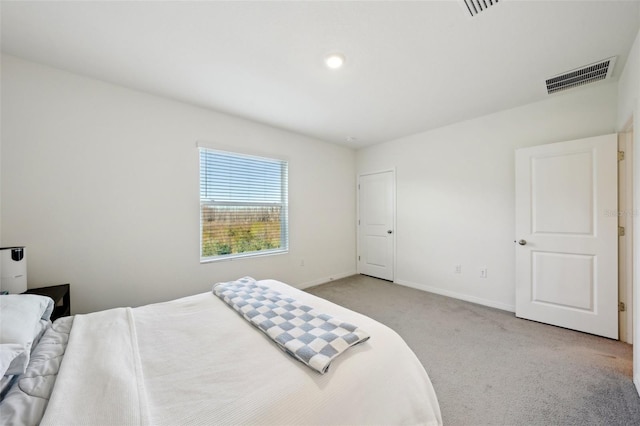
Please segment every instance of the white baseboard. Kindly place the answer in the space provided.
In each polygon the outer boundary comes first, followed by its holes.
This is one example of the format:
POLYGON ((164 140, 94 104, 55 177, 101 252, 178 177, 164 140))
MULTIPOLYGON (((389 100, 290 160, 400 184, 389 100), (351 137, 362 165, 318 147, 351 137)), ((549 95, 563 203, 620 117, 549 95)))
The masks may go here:
POLYGON ((403 280, 395 280, 396 283, 404 286, 432 293, 466 301, 486 306, 511 312, 515 312, 515 306, 489 300, 467 295, 422 284, 418 284, 403 280))
POLYGON ((636 390, 640 396, 640 374, 636 374, 633 379, 634 385, 635 383, 636 390))
POLYGON ((303 283, 295 286, 296 288, 300 289, 304 289, 329 282, 357 274, 358 273, 354 270, 346 272, 331 275, 326 277, 303 283))

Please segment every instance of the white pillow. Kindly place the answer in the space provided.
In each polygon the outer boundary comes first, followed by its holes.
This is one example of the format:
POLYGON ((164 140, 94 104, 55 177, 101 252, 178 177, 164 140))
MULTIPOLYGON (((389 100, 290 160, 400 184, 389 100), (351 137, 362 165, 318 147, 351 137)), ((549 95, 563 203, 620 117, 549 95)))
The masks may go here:
POLYGON ((31 348, 34 339, 40 330, 39 323, 41 319, 48 320, 54 307, 54 302, 50 297, 28 294, 13 294, 9 295, 0 295, 0 358, 2 362, 3 375, 20 374, 24 373, 29 361, 31 348), (4 370, 4 365, 8 359, 9 364, 4 370))

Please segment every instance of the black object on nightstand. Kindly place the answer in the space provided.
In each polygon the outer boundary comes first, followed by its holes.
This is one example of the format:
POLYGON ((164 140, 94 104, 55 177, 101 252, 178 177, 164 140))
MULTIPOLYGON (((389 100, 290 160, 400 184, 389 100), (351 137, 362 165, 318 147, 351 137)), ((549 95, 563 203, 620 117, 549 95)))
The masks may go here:
POLYGON ((22 294, 33 294, 47 296, 53 299, 55 307, 50 318, 52 322, 61 317, 68 316, 70 315, 70 284, 60 284, 62 285, 57 285, 45 287, 29 289, 22 294))

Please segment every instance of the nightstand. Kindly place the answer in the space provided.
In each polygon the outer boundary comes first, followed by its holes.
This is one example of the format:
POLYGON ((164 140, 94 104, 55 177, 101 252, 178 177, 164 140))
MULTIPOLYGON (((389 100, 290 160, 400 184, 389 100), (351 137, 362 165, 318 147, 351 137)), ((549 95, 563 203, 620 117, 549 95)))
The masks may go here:
POLYGON ((55 306, 52 314, 50 318, 52 322, 61 317, 68 316, 70 315, 70 284, 60 284, 62 285, 57 285, 45 287, 29 289, 22 294, 33 294, 47 296, 53 299, 55 306))

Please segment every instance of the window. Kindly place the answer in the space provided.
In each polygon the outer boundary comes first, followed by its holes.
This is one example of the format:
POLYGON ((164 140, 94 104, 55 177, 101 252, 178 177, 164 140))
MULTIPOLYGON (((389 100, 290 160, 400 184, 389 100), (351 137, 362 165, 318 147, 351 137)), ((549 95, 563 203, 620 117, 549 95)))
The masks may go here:
POLYGON ((288 251, 288 218, 287 205, 288 165, 286 161, 238 154, 204 148, 200 148, 200 193, 201 261, 205 261, 284 252, 288 251))

